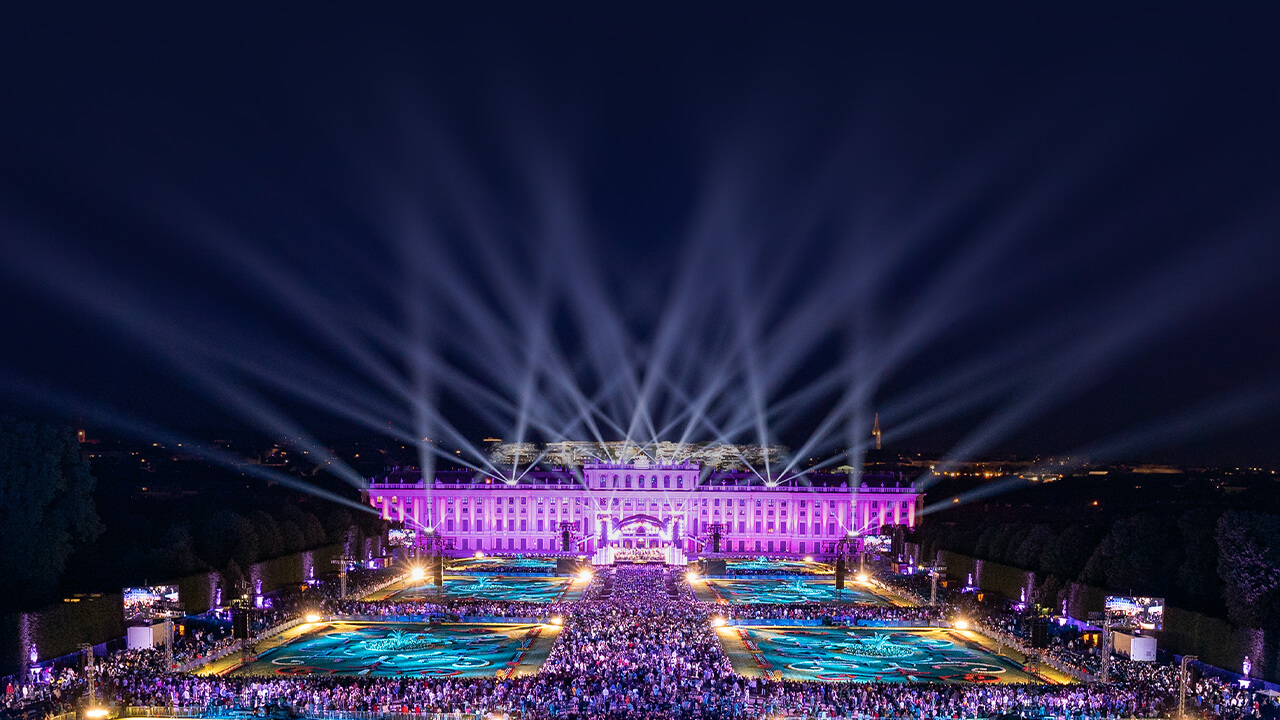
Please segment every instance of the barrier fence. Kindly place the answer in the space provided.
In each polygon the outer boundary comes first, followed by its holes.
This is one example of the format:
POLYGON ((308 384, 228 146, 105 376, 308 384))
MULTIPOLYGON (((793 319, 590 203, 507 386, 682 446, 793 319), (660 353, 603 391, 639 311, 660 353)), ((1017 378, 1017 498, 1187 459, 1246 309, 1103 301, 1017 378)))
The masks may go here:
POLYGON ((1087 683, 1095 683, 1100 681, 1085 671, 1062 662, 1037 649, 1029 647, 1019 639, 1005 633, 997 632, 976 624, 970 629, 1006 647, 1016 650, 1031 662, 1039 662, 1049 666, 1062 673, 1079 681, 1087 683))
MULTIPOLYGON (((178 672, 187 673, 208 663, 213 662, 241 650, 241 646, 238 642, 208 655, 190 660, 179 667, 178 672)), ((246 641, 246 645, 251 646, 260 641, 281 633, 304 622, 304 618, 294 618, 262 631, 246 641)))

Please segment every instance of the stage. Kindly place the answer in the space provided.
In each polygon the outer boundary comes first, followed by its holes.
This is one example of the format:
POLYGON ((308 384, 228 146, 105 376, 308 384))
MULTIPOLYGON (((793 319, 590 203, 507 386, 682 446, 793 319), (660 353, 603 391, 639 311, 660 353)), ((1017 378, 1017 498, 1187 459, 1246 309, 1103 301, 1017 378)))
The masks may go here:
POLYGON ((859 682, 1018 683, 1042 683, 1040 679, 1026 672, 1011 659, 996 655, 984 648, 975 634, 945 629, 887 629, 804 627, 721 627, 716 631, 737 673, 749 677, 769 676, 775 679, 859 682))

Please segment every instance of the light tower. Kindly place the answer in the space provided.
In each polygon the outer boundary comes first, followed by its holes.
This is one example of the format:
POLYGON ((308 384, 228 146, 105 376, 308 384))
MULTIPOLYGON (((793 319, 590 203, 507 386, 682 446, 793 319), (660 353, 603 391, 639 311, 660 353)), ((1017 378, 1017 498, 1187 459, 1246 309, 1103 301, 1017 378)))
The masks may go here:
POLYGON ((872 431, 872 435, 874 439, 874 447, 877 451, 881 449, 881 431, 878 419, 878 413, 875 413, 872 431))

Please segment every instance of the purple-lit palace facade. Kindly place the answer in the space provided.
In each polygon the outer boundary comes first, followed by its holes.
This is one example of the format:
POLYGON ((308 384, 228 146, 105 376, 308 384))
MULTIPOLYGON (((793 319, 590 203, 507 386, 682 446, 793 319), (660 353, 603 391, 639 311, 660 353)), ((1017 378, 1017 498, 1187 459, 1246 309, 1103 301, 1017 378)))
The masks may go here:
POLYGON ((854 488, 846 474, 810 473, 788 484, 767 482, 755 472, 736 470, 714 471, 688 461, 670 464, 587 462, 575 469, 528 470, 517 482, 504 482, 476 472, 439 471, 429 486, 417 470, 397 471, 371 481, 367 499, 382 517, 448 540, 452 554, 511 553, 590 555, 598 564, 611 562, 615 552, 644 548, 660 549, 671 564, 711 553, 713 535, 719 531, 722 553, 800 557, 831 552, 840 539, 880 533, 882 526, 916 526, 924 495, 903 479, 865 475, 854 488), (562 531, 571 530, 571 551, 562 553, 562 531))

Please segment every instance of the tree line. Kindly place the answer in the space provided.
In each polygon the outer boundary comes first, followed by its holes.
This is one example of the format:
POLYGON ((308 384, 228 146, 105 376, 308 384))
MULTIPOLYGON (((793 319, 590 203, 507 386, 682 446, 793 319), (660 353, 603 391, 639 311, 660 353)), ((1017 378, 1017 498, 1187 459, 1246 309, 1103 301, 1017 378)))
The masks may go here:
POLYGON ((1272 631, 1280 630, 1280 516, 1272 513, 1235 509, 1220 511, 1195 509, 1170 516, 1145 511, 1099 524, 1069 523, 1064 524, 986 521, 976 526, 945 522, 925 523, 914 534, 925 558, 943 549, 1036 572, 1038 602, 1055 607, 1071 581, 1104 588, 1113 593, 1163 597, 1172 605, 1226 618, 1239 626, 1272 631))
POLYGON ((201 490, 178 496, 151 498, 127 490, 134 486, 108 469, 97 480, 72 428, 0 417, 0 572, 14 592, 0 593, 0 613, 37 608, 57 599, 61 593, 118 591, 121 586, 168 583, 186 575, 213 570, 232 575, 257 562, 342 541, 354 527, 361 536, 379 533, 383 525, 377 517, 277 487, 244 484, 240 477, 213 475, 195 484, 201 490))

